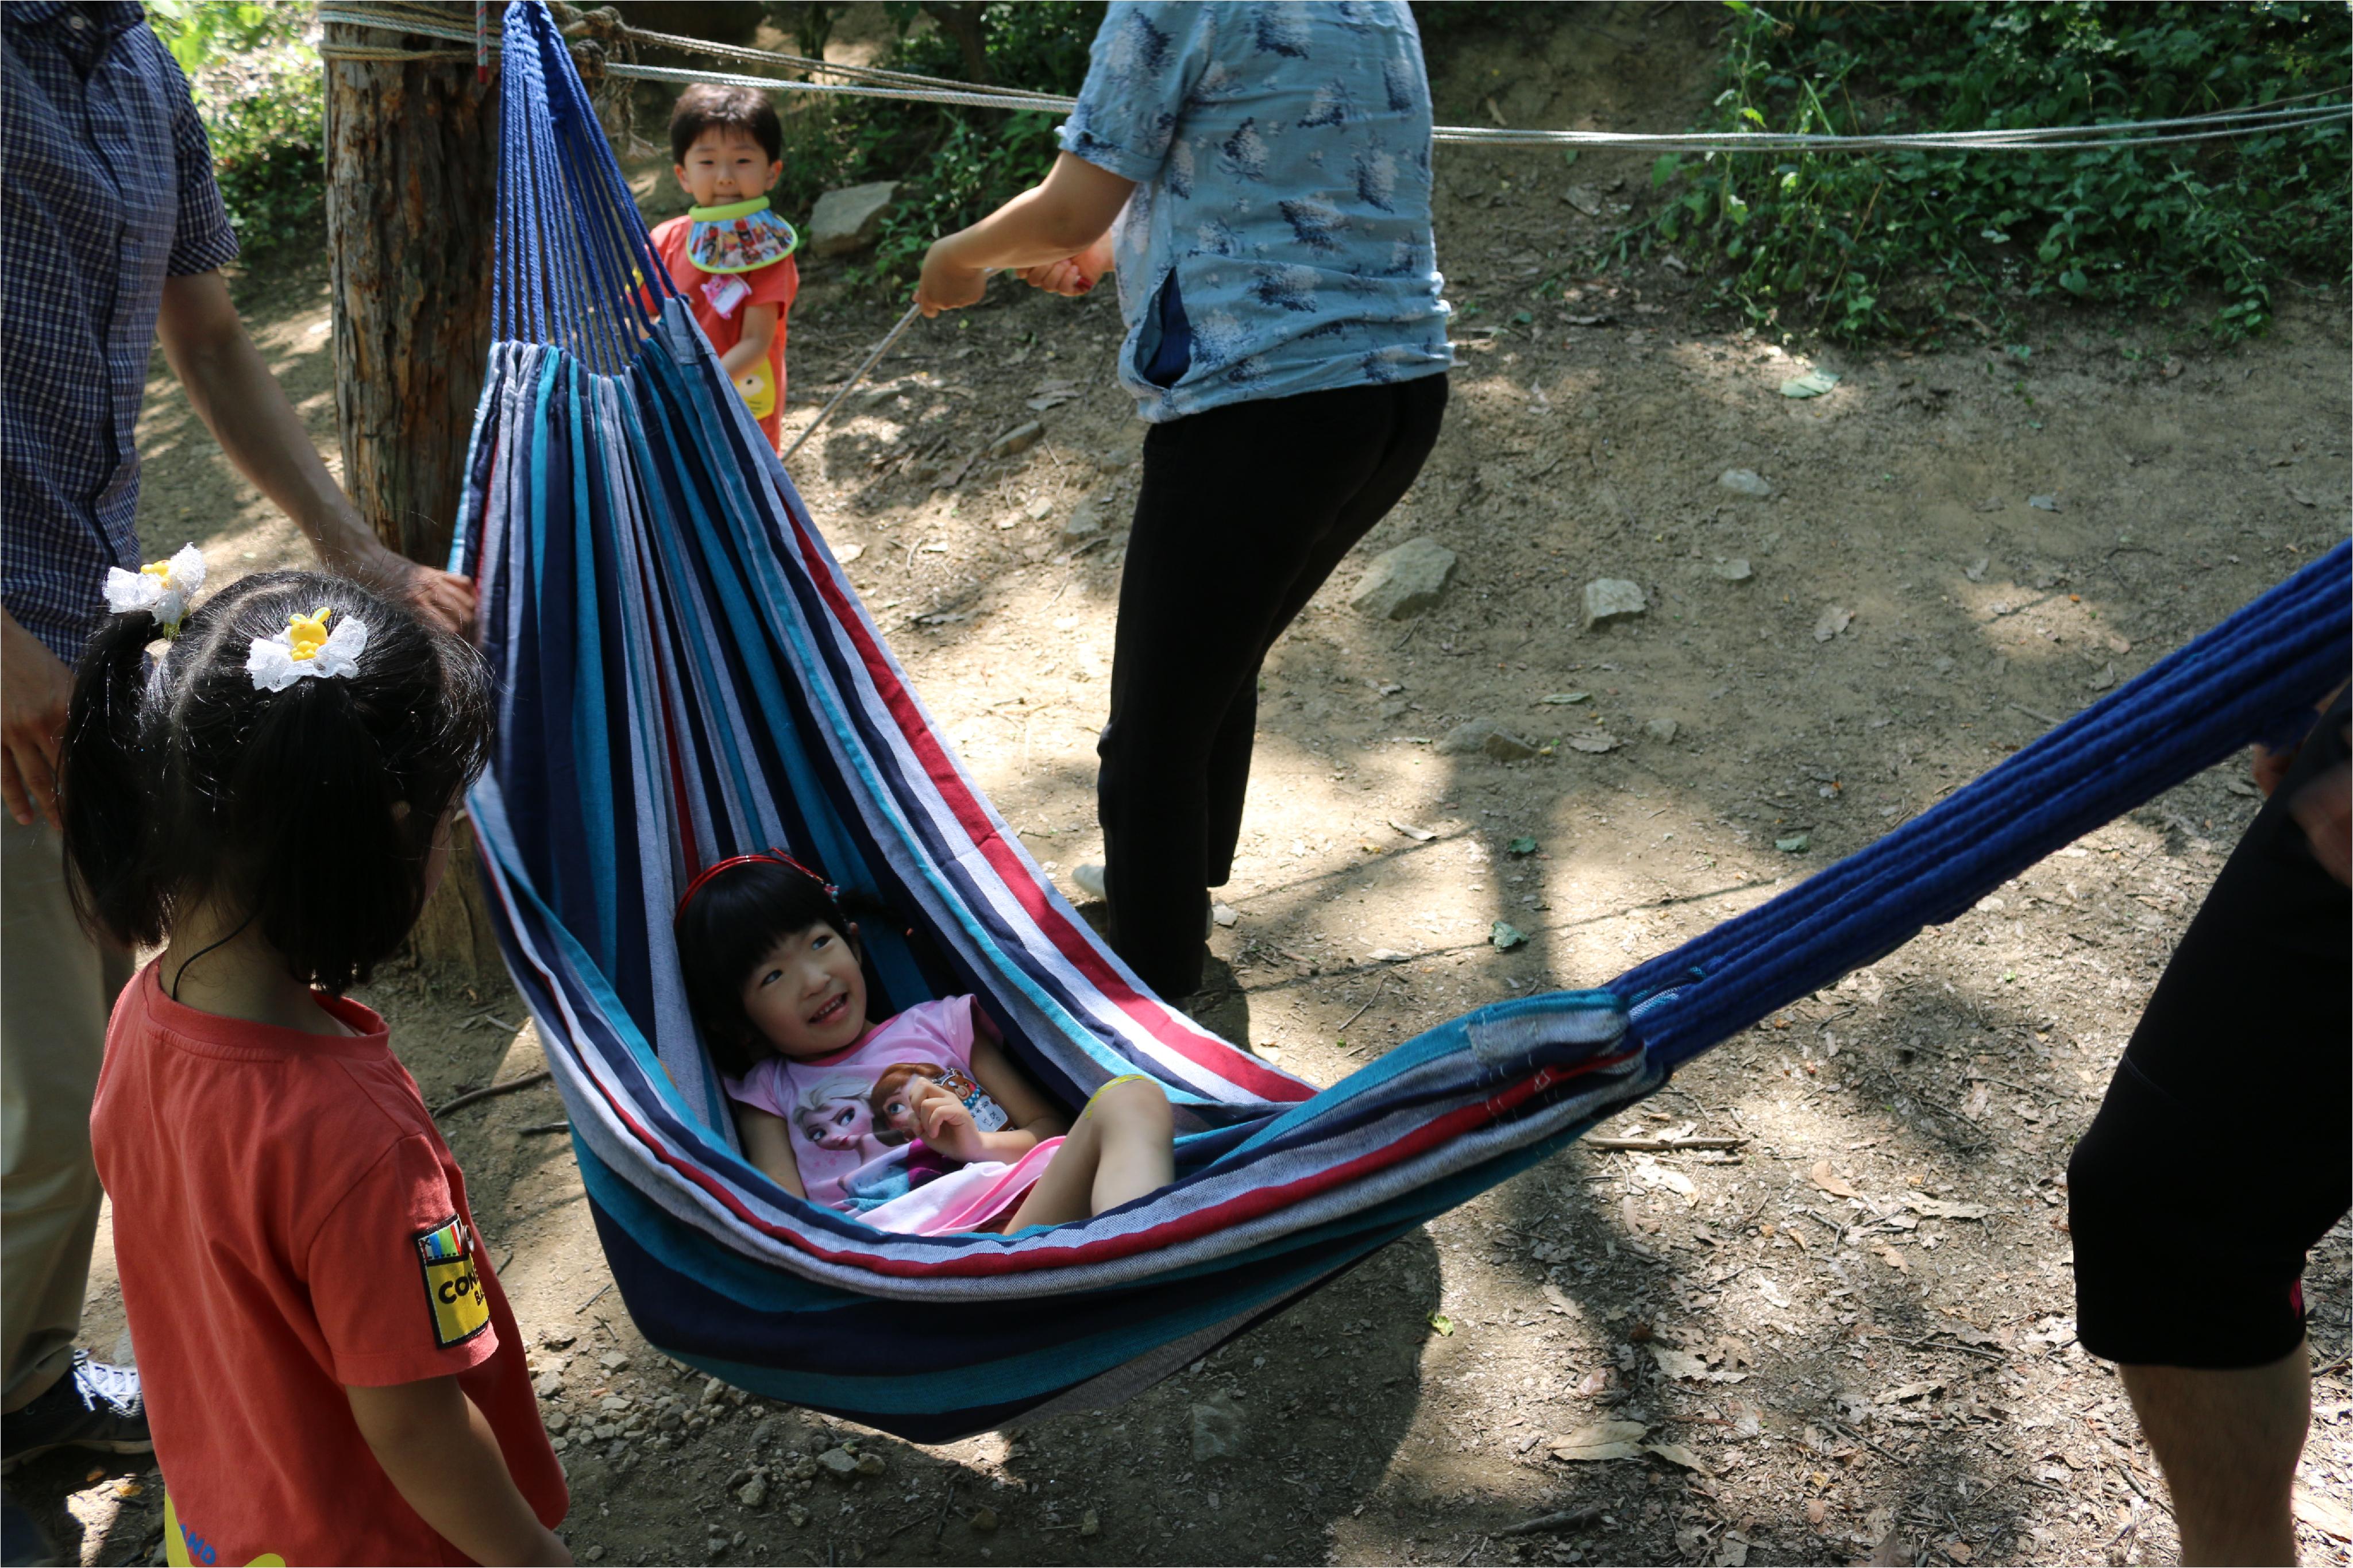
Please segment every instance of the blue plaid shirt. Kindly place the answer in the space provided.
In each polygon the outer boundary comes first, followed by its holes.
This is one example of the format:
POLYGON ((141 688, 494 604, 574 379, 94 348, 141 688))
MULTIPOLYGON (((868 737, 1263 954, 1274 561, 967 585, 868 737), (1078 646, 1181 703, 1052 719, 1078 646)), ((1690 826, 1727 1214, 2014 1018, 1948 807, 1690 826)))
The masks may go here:
POLYGON ((0 601, 21 626, 70 662, 101 609, 105 569, 138 566, 136 428, 164 278, 216 270, 238 251, 213 177, 209 145, 183 73, 132 3, 69 5, 61 0, 16 0, 0 6, 0 601))

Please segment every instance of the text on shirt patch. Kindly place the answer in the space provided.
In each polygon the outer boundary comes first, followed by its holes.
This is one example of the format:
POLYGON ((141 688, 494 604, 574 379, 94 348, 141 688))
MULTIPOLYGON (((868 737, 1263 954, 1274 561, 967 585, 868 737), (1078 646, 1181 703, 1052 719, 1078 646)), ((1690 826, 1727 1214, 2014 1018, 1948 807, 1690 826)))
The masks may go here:
POLYGON ((420 1262, 438 1346, 447 1348, 472 1338, 489 1326, 487 1301, 474 1257, 473 1239, 466 1225, 454 1213, 448 1219, 415 1236, 414 1242, 420 1262))

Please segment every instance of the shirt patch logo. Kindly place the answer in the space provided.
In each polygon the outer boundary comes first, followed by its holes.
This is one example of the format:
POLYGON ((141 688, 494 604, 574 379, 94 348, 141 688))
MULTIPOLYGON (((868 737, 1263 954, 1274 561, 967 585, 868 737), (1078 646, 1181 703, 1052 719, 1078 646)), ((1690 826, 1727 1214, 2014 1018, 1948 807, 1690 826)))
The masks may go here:
POLYGON ((417 1234, 413 1239, 419 1259, 438 1345, 445 1349, 470 1339, 490 1326, 487 1301, 474 1258, 473 1239, 467 1226, 454 1215, 441 1224, 417 1234))

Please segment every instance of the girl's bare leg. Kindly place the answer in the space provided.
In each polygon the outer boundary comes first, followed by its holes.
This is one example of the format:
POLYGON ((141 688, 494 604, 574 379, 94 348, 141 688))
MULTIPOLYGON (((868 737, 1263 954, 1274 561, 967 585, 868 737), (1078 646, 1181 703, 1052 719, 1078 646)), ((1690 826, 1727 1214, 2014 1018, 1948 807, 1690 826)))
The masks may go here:
POLYGON ((1005 1228, 1009 1231, 1087 1218, 1166 1185, 1173 1178, 1173 1125, 1169 1104, 1158 1085, 1144 1078, 1114 1080, 1093 1098, 1005 1228))

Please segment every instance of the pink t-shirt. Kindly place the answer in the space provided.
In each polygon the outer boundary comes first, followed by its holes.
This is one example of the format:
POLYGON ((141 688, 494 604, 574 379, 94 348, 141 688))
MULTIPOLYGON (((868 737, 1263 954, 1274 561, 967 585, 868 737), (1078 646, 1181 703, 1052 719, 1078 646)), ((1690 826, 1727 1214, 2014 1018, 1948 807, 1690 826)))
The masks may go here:
POLYGON ((969 995, 920 1004, 871 1028, 853 1045, 830 1056, 796 1060, 772 1056, 759 1062, 744 1079, 724 1080, 731 1098, 784 1119, 805 1190, 811 1201, 846 1211, 864 1211, 909 1192, 943 1170, 942 1157, 927 1152, 909 1129, 900 1087, 917 1073, 942 1084, 967 1105, 980 1131, 996 1131, 1008 1124, 1005 1111, 973 1079, 974 1001, 969 995))

